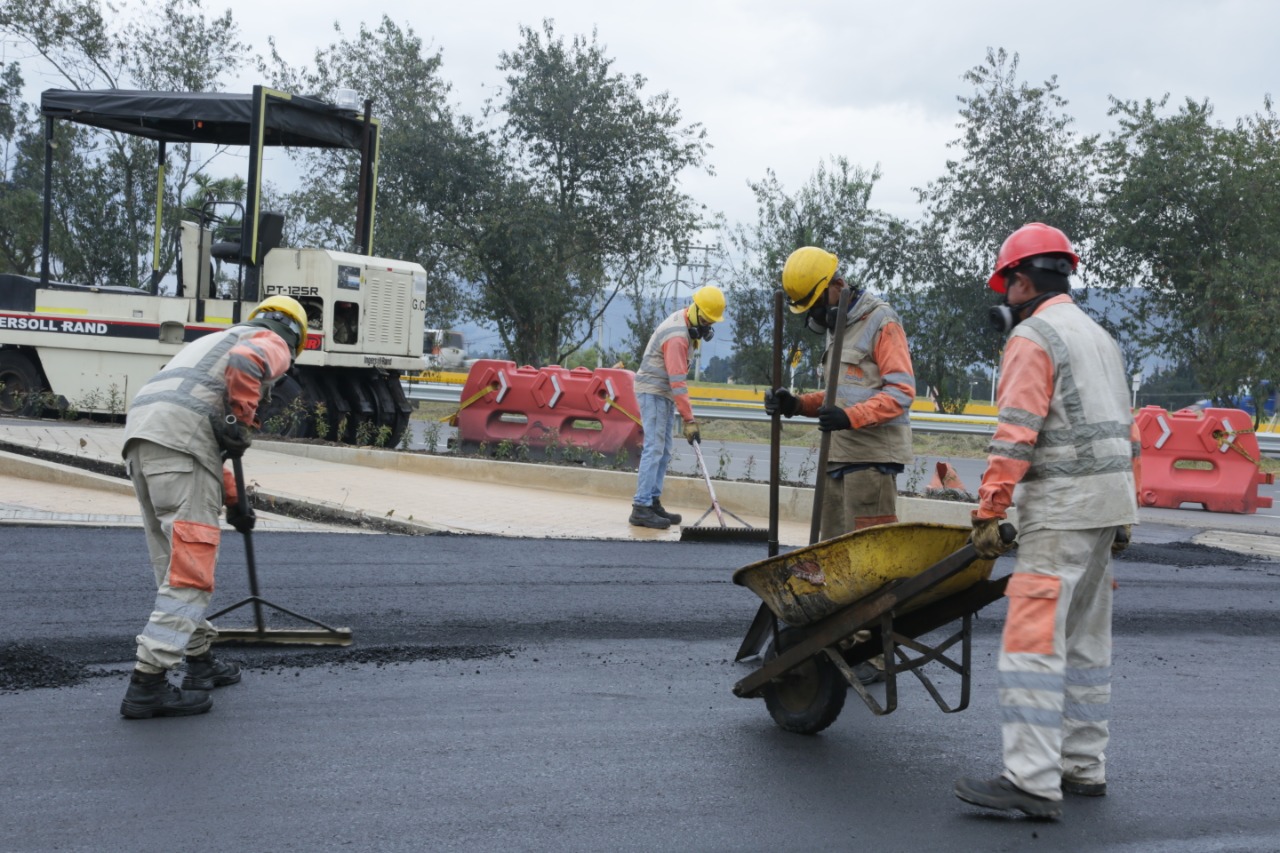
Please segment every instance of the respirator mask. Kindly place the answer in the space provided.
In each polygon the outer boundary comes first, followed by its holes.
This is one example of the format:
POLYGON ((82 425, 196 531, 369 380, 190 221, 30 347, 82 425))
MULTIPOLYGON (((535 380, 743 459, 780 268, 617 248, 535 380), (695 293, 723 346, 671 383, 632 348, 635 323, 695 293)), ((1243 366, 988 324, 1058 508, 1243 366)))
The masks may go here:
POLYGON ((1021 321, 1023 312, 1034 311, 1035 307, 1048 299, 1061 294, 1056 291, 1042 293, 1031 299, 1017 304, 1010 304, 1007 300, 1003 303, 988 309, 988 319, 991 326, 995 331, 1002 333, 1008 333, 1021 321))
POLYGON ((694 342, 706 341, 710 341, 714 336, 713 324, 703 322, 703 318, 701 312, 696 305, 690 307, 688 331, 689 336, 694 342))
POLYGON ((1011 269, 1005 274, 1006 286, 1003 302, 988 309, 987 316, 990 326, 997 332, 1008 333, 1020 322, 1024 313, 1028 315, 1041 303, 1055 296, 1069 292, 1068 277, 1072 271, 1071 263, 1061 258, 1034 258, 1024 263, 1030 266, 1056 273, 1062 276, 1062 286, 1053 288, 1040 293, 1028 300, 1012 305, 1008 300, 1008 287, 1012 276, 1016 270, 1011 269))
MULTIPOLYGON (((806 315, 806 326, 813 334, 822 335, 829 331, 834 332, 838 322, 839 314, 838 306, 828 305, 825 299, 819 299, 808 311, 806 315)), ((855 305, 862 294, 862 290, 852 289, 850 295, 850 306, 855 305)))

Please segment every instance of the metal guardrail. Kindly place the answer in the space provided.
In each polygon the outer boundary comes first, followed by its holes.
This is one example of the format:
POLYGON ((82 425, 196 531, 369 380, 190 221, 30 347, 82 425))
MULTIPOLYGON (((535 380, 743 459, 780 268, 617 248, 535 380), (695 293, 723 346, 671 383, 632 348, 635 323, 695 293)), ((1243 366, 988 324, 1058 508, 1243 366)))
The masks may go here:
MULTIPOLYGON (((910 414, 912 429, 927 433, 945 433, 989 435, 994 433, 996 422, 995 416, 977 415, 951 415, 913 410, 910 414)), ((770 419, 757 403, 704 398, 691 395, 691 402, 696 416, 704 418, 762 422, 770 419)), ((462 386, 454 383, 415 380, 402 383, 410 400, 460 403, 462 386)), ((1260 432, 1256 435, 1262 455, 1273 458, 1280 458, 1280 433, 1260 432)), ((796 417, 792 422, 817 424, 816 418, 796 417)))

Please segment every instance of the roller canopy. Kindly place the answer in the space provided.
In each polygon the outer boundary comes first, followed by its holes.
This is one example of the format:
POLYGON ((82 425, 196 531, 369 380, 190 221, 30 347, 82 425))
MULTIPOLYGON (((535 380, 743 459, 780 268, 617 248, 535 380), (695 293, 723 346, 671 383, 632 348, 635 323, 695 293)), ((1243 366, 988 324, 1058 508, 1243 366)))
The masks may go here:
MULTIPOLYGON (((44 116, 167 142, 254 145, 252 130, 253 94, 197 93, 120 90, 115 89, 78 91, 53 89, 42 92, 41 111, 44 116)), ((270 102, 265 114, 263 145, 272 146, 360 149, 363 129, 362 115, 313 98, 266 91, 270 102)))

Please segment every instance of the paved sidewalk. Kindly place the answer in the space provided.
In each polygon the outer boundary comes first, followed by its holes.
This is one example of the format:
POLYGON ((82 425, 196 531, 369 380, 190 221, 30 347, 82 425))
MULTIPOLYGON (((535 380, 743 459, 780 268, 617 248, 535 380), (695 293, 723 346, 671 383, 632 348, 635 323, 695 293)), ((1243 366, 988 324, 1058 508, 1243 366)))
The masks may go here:
MULTIPOLYGON (((340 462, 308 455, 309 446, 258 439, 243 458, 247 483, 259 491, 258 511, 269 510, 272 499, 318 508, 328 513, 396 525, 406 532, 448 532, 530 537, 665 541, 679 540, 678 526, 661 532, 628 525, 630 498, 605 497, 578 491, 429 474, 378 467, 378 456, 395 452, 324 447, 324 455, 345 460, 340 462)), ((41 482, 36 478, 54 475, 29 472, 17 476, 0 465, 0 488, 6 497, 0 505, 0 522, 56 521, 60 523, 139 523, 131 488, 127 482, 41 482)), ((111 464, 120 462, 122 427, 34 421, 29 425, 10 422, 0 425, 0 443, 36 449, 111 464)), ((788 547, 808 543, 808 525, 784 521, 779 528, 779 541, 788 547)), ((667 500, 668 509, 683 513, 690 524, 710 505, 680 507, 667 500)), ((768 518, 738 512, 744 523, 764 529, 768 518)), ((524 466, 520 479, 537 479, 541 466, 524 466)), ((276 519, 265 529, 283 529, 292 519, 276 519)), ((716 524, 714 514, 702 523, 716 524)), ((41 465, 47 471, 64 466, 41 465)), ((727 515, 727 524, 741 526, 727 515)))
MULTIPOLYGON (((352 530, 361 528, 331 523, 338 517, 372 530, 411 533, 449 532, 523 537, 658 541, 679 541, 679 527, 659 532, 627 524, 634 473, 469 459, 306 443, 272 441, 259 438, 243 458, 247 481, 256 491, 261 530, 352 530), (286 502, 318 520, 308 521, 270 511, 274 502, 286 502)), ((0 524, 141 525, 131 485, 123 479, 3 451, 6 446, 28 448, 119 466, 122 427, 91 424, 11 420, 0 422, 0 524)), ((1280 550, 1274 528, 1260 517, 1144 508, 1144 522, 1201 528, 1194 541, 1256 555, 1275 556, 1280 550)), ((763 485, 716 481, 718 500, 753 528, 768 529, 766 489, 763 485)), ((784 548, 808 544, 811 489, 784 488, 781 495, 779 539, 784 548)), ((692 524, 711 505, 701 478, 669 477, 663 503, 692 524)), ((905 497, 899 500, 899 516, 904 520, 967 525, 970 504, 905 497)), ((727 525, 741 527, 739 521, 725 515, 727 525)), ((714 513, 701 524, 715 526, 714 513)))

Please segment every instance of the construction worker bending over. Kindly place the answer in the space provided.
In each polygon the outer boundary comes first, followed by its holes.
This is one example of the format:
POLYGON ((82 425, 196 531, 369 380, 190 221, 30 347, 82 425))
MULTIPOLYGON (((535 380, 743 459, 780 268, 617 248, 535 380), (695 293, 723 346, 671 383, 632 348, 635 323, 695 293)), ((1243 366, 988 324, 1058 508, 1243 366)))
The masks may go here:
POLYGON ((1061 816, 1063 793, 1098 797, 1105 794, 1111 666, 1112 553, 1128 545, 1128 527, 1136 521, 1140 439, 1130 411, 1127 375, 1119 347, 1069 296, 1069 279, 1079 260, 1063 231, 1035 222, 1012 233, 1001 247, 988 287, 1004 295, 1004 303, 990 311, 998 326, 1012 333, 1003 353, 997 394, 998 420, 973 517, 972 542, 980 557, 992 560, 1008 549, 997 528, 1011 504, 1018 507, 1019 544, 1017 562, 1006 591, 1009 603, 998 664, 1004 771, 996 780, 959 779, 954 787, 958 798, 980 806, 1052 819, 1061 816))
MULTIPOLYGON (((824 392, 818 391, 796 396, 783 387, 765 393, 764 406, 769 414, 817 416, 821 431, 832 432, 821 516, 821 540, 875 525, 896 522, 897 477, 914 458, 909 413, 915 394, 915 380, 907 339, 898 316, 887 303, 866 291, 853 290, 841 350, 835 363, 839 371, 835 406, 824 405, 824 392)), ((788 257, 781 278, 791 312, 807 314, 807 326, 813 332, 826 335, 823 369, 833 369, 832 343, 841 291, 848 285, 838 274, 838 256, 813 246, 797 249, 788 257)))
POLYGON ((638 469, 638 481, 629 524, 648 528, 665 529, 681 521, 681 515, 666 511, 660 500, 672 450, 672 421, 677 411, 682 419, 684 436, 691 444, 700 440, 700 432, 689 402, 687 383, 690 345, 697 351, 702 341, 713 339, 713 325, 724 318, 725 301, 722 291, 716 286, 706 285, 693 292, 691 305, 672 313, 655 330, 647 344, 635 380, 644 438, 638 469))
POLYGON ((153 611, 137 642, 137 660, 120 712, 130 719, 198 714, 213 707, 207 690, 239 682, 241 675, 237 664, 217 660, 209 649, 218 632, 204 617, 212 593, 220 540, 219 511, 225 503, 228 523, 243 533, 254 528, 254 513, 240 514, 234 478, 223 460, 240 456, 249 445, 261 399, 288 370, 305 345, 307 320, 303 307, 291 297, 273 296, 258 304, 246 322, 188 344, 137 392, 126 416, 123 455, 140 504, 150 558, 158 590, 153 611), (166 673, 184 661, 188 666, 180 689, 167 682, 166 673))

